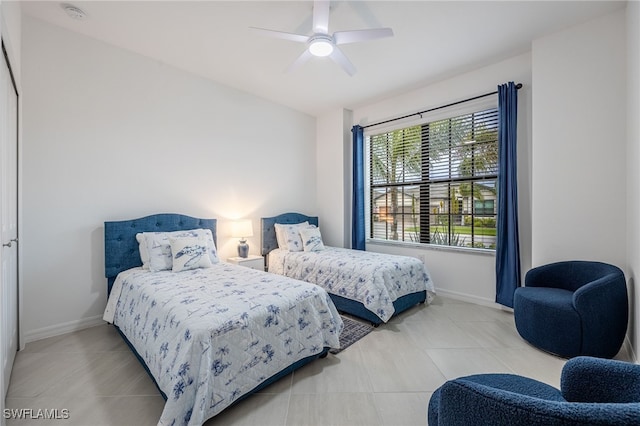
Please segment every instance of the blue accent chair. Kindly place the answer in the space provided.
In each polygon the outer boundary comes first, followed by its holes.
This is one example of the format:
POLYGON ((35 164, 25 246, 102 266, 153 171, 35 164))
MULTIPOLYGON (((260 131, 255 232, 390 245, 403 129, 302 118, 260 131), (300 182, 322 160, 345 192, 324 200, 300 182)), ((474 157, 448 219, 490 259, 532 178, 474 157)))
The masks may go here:
POLYGON ((448 381, 433 393, 428 405, 428 425, 433 426, 442 425, 453 426, 486 425, 505 426, 634 425, 640 425, 640 365, 621 361, 590 357, 576 357, 566 362, 561 375, 561 390, 533 379, 511 374, 482 374, 464 377, 448 381))
POLYGON ((547 352, 567 358, 584 355, 605 358, 612 358, 619 352, 626 334, 628 319, 628 302, 626 282, 623 272, 616 266, 600 262, 586 261, 563 261, 534 268, 527 272, 525 279, 525 287, 517 288, 514 294, 514 316, 516 328, 521 337, 533 345, 547 352))

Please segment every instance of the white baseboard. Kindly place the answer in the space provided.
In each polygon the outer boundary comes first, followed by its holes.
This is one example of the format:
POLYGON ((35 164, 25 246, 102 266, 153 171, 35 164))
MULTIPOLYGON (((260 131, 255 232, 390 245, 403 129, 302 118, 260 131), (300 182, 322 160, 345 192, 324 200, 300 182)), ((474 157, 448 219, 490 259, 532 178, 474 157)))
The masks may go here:
POLYGON ((27 332, 24 335, 25 344, 27 343, 47 338, 95 326, 105 324, 102 315, 97 315, 99 316, 90 317, 55 325, 45 327, 27 332))
POLYGON ((628 335, 626 335, 621 349, 618 355, 620 355, 622 359, 626 360, 630 360, 635 363, 638 363, 637 359, 632 346, 628 335))

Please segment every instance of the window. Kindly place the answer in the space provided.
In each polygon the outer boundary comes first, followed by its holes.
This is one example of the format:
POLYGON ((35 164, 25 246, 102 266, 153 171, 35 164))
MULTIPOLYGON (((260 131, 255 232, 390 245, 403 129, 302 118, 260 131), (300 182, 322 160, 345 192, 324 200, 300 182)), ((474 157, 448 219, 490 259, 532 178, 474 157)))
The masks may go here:
POLYGON ((440 119, 422 124, 375 134, 366 134, 369 166, 369 238, 411 242, 425 244, 495 249, 496 233, 496 209, 498 161, 497 137, 498 131, 498 115, 496 107, 449 118, 440 119))

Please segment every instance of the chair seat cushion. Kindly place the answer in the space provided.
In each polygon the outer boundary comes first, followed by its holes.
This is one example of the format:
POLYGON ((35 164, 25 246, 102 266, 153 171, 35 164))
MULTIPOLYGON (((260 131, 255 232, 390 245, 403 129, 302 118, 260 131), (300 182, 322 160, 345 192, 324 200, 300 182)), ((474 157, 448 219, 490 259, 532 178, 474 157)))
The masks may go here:
POLYGON ((521 287, 515 290, 517 295, 529 304, 543 304, 553 306, 553 309, 570 310, 574 310, 573 303, 573 298, 574 292, 567 290, 558 288, 536 287, 521 287))
MULTIPOLYGON (((513 393, 515 398, 524 397, 530 397, 548 401, 561 402, 566 402, 559 390, 549 385, 530 378, 509 374, 481 374, 463 377, 454 380, 455 382, 462 383, 469 382, 487 387, 486 391, 490 394, 495 394, 495 404, 500 405, 501 391, 507 391, 513 393)), ((428 424, 432 426, 438 425, 438 420, 441 416, 446 419, 453 418, 460 416, 467 419, 472 418, 480 419, 487 415, 487 413, 461 413, 460 411, 466 409, 463 401, 448 403, 441 407, 441 402, 442 392, 444 385, 433 393, 428 406, 428 424), (457 412, 447 412, 447 410, 453 410, 457 412), (445 411, 441 413, 441 409, 445 411)), ((513 419, 501 424, 508 424, 516 420, 513 419)))
POLYGON ((573 304, 573 292, 564 289, 537 287, 521 287, 516 290, 514 296, 514 316, 516 328, 521 336, 530 343, 546 351, 565 357, 572 357, 580 354, 582 342, 582 329, 580 316, 573 304), (544 327, 539 326, 544 323, 544 327))

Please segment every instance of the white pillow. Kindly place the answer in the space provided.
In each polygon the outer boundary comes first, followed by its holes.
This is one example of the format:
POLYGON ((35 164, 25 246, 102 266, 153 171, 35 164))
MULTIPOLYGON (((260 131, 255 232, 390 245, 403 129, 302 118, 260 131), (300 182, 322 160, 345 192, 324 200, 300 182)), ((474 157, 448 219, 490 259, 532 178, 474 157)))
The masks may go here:
POLYGON ((143 233, 146 242, 146 246, 149 257, 149 269, 152 271, 171 270, 173 266, 173 262, 169 237, 179 238, 190 237, 201 237, 206 238, 210 261, 213 265, 219 262, 215 245, 213 241, 211 230, 207 229, 194 229, 190 230, 167 232, 147 232, 143 233))
POLYGON ((275 224, 276 236, 279 248, 290 251, 303 251, 302 240, 299 233, 299 229, 309 227, 308 221, 296 224, 275 224))
POLYGON ((171 251, 168 233, 161 232, 157 233, 145 233, 143 235, 145 239, 149 256, 149 269, 154 272, 157 271, 172 269, 172 264, 171 251))
POLYGON ((324 249, 325 247, 322 240, 320 229, 316 227, 310 227, 306 228, 303 228, 299 230, 303 245, 304 252, 315 251, 319 251, 324 249))
POLYGON ((172 256, 172 271, 175 272, 200 268, 210 268, 212 265, 208 251, 208 241, 203 235, 196 237, 169 237, 172 256))
POLYGON ((146 241, 144 236, 143 233, 139 233, 137 234, 136 235, 136 239, 139 245, 139 251, 141 259, 143 266, 142 264, 143 269, 149 269, 149 253, 147 249, 146 241))
POLYGON ((287 228, 290 227, 296 227, 300 225, 308 224, 308 222, 303 222, 298 224, 281 224, 277 223, 274 225, 278 247, 282 249, 287 249, 287 237, 288 239, 287 228))

